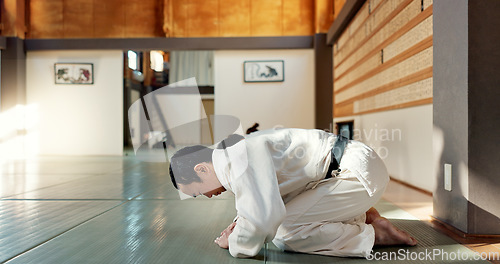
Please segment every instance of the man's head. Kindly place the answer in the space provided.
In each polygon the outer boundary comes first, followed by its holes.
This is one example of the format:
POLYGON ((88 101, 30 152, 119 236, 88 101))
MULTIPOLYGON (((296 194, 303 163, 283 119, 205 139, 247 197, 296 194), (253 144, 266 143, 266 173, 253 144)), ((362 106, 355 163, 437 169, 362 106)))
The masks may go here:
POLYGON ((222 193, 225 189, 219 181, 215 173, 212 162, 212 154, 213 150, 204 146, 197 145, 184 148, 175 153, 171 160, 169 171, 172 182, 175 188, 190 196, 204 195, 208 197, 222 193))

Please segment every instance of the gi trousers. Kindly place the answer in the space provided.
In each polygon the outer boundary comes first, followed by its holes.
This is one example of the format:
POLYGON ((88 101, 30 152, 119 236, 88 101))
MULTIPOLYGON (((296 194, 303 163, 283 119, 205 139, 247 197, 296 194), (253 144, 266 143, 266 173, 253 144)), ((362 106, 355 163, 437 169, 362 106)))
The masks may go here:
POLYGON ((386 185, 376 191, 373 196, 369 195, 366 189, 358 179, 348 172, 335 177, 318 182, 315 186, 307 186, 305 191, 295 197, 285 205, 287 212, 285 219, 278 229, 273 242, 278 248, 284 250, 316 254, 336 256, 365 257, 369 256, 375 241, 375 234, 373 226, 365 223, 366 216, 365 212, 376 204, 384 192, 386 185))

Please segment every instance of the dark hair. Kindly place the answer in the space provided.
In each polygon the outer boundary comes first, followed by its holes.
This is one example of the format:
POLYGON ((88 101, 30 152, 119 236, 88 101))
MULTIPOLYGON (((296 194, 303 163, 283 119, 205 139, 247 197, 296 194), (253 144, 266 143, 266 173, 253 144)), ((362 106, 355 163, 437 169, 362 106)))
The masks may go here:
MULTIPOLYGON (((213 149, 200 145, 196 145, 183 148, 176 152, 171 159, 169 169, 170 178, 175 188, 179 189, 177 184, 181 184, 185 185, 194 182, 201 182, 201 180, 194 170, 194 167, 198 164, 204 162, 212 162, 212 157, 213 149)), ((245 138, 243 136, 236 134, 232 134, 218 144, 217 149, 226 149, 226 148, 234 145, 245 138)))
POLYGON ((169 171, 170 177, 173 184, 176 189, 179 189, 177 184, 181 184, 185 185, 194 182, 201 182, 201 180, 193 169, 198 164, 204 162, 211 162, 213 149, 200 145, 196 145, 183 148, 176 152, 172 157, 170 162, 169 171))

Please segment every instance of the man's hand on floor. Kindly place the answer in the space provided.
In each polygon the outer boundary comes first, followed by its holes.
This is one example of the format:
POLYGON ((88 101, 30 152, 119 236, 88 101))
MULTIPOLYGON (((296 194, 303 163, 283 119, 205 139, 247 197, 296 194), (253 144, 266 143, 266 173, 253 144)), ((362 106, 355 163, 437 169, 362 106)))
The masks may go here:
POLYGON ((228 249, 229 245, 228 244, 228 239, 229 235, 233 232, 234 227, 236 226, 236 222, 232 222, 224 231, 222 231, 220 236, 216 238, 214 242, 220 246, 222 248, 228 249))

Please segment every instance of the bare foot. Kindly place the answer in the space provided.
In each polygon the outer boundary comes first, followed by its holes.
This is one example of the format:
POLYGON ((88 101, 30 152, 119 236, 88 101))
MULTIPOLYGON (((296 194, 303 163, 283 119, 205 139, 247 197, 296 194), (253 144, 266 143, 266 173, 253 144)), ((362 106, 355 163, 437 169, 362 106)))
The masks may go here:
POLYGON ((366 219, 365 223, 367 224, 371 224, 374 220, 381 217, 377 210, 376 209, 372 207, 366 213, 366 219))
POLYGON ((383 217, 379 217, 374 219, 371 223, 374 228, 375 232, 375 245, 408 245, 413 246, 417 244, 416 239, 412 237, 407 233, 397 228, 390 223, 390 221, 383 217))

